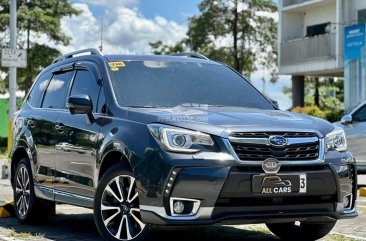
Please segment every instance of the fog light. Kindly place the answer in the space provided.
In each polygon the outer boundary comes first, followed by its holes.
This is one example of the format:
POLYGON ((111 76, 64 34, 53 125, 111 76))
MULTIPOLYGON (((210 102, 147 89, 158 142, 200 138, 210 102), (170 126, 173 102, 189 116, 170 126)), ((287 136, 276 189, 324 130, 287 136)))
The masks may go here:
POLYGON ((177 202, 174 202, 173 209, 174 213, 179 214, 181 214, 184 210, 184 206, 183 202, 179 201, 175 201, 177 202))
POLYGON ((344 196, 343 200, 343 204, 344 208, 350 208, 351 204, 351 199, 352 195, 347 195, 345 196, 344 196))

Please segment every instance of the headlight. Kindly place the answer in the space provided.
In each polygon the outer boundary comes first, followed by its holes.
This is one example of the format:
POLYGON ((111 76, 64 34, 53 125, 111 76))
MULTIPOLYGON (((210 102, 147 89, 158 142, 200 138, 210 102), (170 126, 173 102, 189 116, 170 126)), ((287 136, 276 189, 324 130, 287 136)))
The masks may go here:
POLYGON ((347 149, 347 145, 345 133, 343 129, 339 127, 336 127, 332 132, 326 135, 325 140, 326 149, 327 151, 329 150, 346 151, 347 149))
POLYGON ((195 153, 201 151, 214 151, 214 142, 210 136, 206 134, 200 132, 188 130, 180 128, 163 125, 155 124, 149 124, 148 127, 150 131, 157 140, 169 151, 191 153, 195 153))

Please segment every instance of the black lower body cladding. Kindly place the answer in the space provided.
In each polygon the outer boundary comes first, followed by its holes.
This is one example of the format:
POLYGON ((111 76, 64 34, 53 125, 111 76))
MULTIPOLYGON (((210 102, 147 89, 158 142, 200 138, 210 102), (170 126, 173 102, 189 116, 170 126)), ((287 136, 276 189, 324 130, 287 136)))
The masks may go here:
MULTIPOLYGON (((349 218, 357 216, 355 207, 357 176, 353 158, 349 152, 337 161, 328 162, 327 160, 321 163, 305 165, 283 165, 278 176, 295 176, 306 173, 307 181, 306 193, 253 193, 253 176, 265 174, 260 166, 247 166, 243 164, 235 164, 231 166, 218 167, 204 167, 210 160, 196 160, 202 166, 172 166, 166 180, 161 188, 162 195, 155 198, 162 200, 163 206, 156 206, 146 203, 141 203, 141 215, 145 222, 165 225, 184 225, 226 223, 273 223, 299 221, 314 222, 330 222, 344 218, 349 218), (192 202, 197 201, 199 208, 188 215, 180 215, 174 214, 173 205, 176 199, 186 199, 192 202), (343 204, 347 198, 350 204, 343 204)), ((176 160, 171 163, 182 163, 182 160, 176 160)))

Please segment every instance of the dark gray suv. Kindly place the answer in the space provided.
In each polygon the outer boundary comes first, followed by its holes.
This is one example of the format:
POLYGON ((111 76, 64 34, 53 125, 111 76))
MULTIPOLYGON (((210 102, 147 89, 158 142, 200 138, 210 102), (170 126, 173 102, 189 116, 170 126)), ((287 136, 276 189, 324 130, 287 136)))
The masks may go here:
POLYGON ((355 207, 357 176, 354 160, 347 147, 343 130, 323 120, 280 110, 270 101, 263 96, 239 74, 226 65, 212 61, 199 54, 182 54, 178 56, 149 56, 103 55, 93 48, 71 53, 56 59, 53 64, 41 72, 21 108, 14 116, 11 162, 11 182, 13 187, 16 214, 21 223, 43 222, 50 210, 54 208, 56 203, 65 203, 94 209, 95 223, 101 235, 107 240, 143 240, 153 227, 222 224, 265 223, 272 232, 283 239, 294 240, 314 240, 325 236, 333 227, 338 219, 357 217, 355 207))

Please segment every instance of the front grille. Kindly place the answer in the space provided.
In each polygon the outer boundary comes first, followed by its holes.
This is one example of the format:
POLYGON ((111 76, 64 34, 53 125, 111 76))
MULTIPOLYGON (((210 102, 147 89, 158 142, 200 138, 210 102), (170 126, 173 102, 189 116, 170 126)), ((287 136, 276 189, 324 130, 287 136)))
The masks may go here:
POLYGON ((246 138, 246 143, 243 143, 231 141, 231 144, 233 148, 240 160, 251 160, 262 161, 268 158, 273 158, 284 161, 285 160, 313 160, 318 159, 319 155, 319 141, 314 142, 315 133, 277 133, 268 132, 264 133, 233 133, 230 137, 242 138, 246 138), (259 142, 255 140, 259 138, 266 140, 269 136, 278 135, 280 134, 289 140, 292 138, 303 138, 304 142, 303 143, 289 144, 285 146, 281 147, 270 145, 269 142, 259 142), (253 138, 253 143, 249 143, 251 138, 253 138), (311 139, 311 142, 306 139, 311 139))

